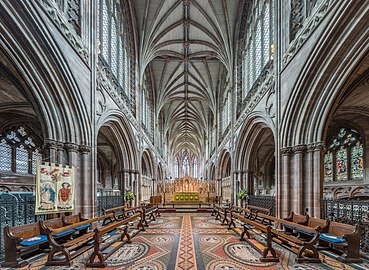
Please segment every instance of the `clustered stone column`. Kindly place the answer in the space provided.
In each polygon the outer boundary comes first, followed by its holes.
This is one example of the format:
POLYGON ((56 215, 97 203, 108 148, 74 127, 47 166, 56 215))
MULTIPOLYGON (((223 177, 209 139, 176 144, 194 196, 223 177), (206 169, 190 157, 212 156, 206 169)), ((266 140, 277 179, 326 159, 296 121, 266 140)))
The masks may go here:
POLYGON ((316 217, 320 217, 322 192, 323 186, 322 156, 324 148, 324 143, 319 142, 306 145, 297 145, 293 147, 286 147, 281 149, 281 174, 278 182, 277 197, 277 213, 278 217, 285 217, 289 215, 290 211, 301 214, 306 212, 310 215, 316 217))
POLYGON ((81 190, 80 194, 83 195, 76 199, 81 201, 81 205, 79 206, 83 215, 86 217, 90 217, 94 215, 95 209, 96 196, 95 187, 95 183, 91 180, 93 179, 92 174, 91 161, 92 163, 91 156, 91 148, 88 146, 83 145, 79 146, 80 158, 80 184, 81 190))

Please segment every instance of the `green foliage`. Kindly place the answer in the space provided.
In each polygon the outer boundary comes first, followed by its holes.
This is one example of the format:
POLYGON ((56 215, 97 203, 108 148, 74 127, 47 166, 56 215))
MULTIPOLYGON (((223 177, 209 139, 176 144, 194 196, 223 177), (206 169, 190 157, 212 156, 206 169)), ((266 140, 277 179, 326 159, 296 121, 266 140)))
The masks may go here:
POLYGON ((135 195, 134 194, 131 190, 127 190, 124 195, 124 198, 127 200, 131 201, 135 199, 135 195))
POLYGON ((247 190, 246 189, 242 189, 238 192, 237 197, 237 198, 242 200, 243 199, 248 199, 249 197, 247 193, 247 190))

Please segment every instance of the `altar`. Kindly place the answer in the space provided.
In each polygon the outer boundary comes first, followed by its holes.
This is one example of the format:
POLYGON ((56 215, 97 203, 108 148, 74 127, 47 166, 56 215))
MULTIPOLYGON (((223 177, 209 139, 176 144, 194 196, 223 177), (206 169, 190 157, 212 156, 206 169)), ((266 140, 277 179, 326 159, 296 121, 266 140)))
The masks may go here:
POLYGON ((158 182, 158 189, 159 193, 163 194, 163 202, 169 204, 173 203, 173 202, 177 204, 182 202, 186 204, 189 203, 212 203, 214 199, 215 195, 215 185, 212 181, 201 179, 193 178, 189 176, 184 176, 186 177, 175 179, 169 179, 158 182))

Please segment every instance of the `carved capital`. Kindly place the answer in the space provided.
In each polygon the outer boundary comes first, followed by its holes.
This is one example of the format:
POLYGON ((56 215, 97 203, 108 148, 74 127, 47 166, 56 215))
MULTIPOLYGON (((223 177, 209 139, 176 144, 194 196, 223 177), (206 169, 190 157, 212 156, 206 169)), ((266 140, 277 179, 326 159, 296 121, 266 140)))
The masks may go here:
POLYGON ((46 140, 45 145, 45 147, 44 145, 45 149, 47 149, 51 150, 51 149, 55 150, 59 148, 60 144, 59 142, 52 140, 46 140))
POLYGON ((79 148, 80 147, 76 144, 72 143, 66 143, 65 142, 64 147, 67 151, 68 152, 78 152, 79 148))
POLYGON ((281 154, 287 156, 285 155, 290 155, 292 151, 292 148, 290 147, 285 147, 280 149, 281 154))
POLYGON ((91 152, 91 147, 89 146, 84 145, 80 145, 79 148, 79 150, 81 154, 87 154, 91 152))
POLYGON ((304 144, 300 144, 302 145, 297 145, 293 147, 292 146, 292 151, 295 153, 302 153, 307 150, 307 146, 304 144))

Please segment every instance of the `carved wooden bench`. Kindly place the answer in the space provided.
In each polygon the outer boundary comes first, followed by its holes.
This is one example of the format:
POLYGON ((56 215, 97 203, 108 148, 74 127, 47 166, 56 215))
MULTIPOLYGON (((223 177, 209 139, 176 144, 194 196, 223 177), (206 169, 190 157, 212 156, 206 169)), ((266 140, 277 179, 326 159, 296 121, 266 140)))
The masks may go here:
POLYGON ((110 256, 116 251, 124 244, 123 241, 126 236, 127 240, 127 243, 131 243, 131 237, 128 232, 128 224, 138 219, 142 219, 142 216, 139 212, 127 218, 110 224, 106 226, 94 229, 94 249, 86 266, 89 267, 107 267, 106 259, 110 256), (113 236, 117 231, 117 229, 123 231, 120 238, 121 244, 114 246, 114 248, 108 249, 108 247, 114 242, 106 243, 109 237, 113 236))
MULTIPOLYGON (((318 251, 316 245, 318 243, 321 229, 320 227, 316 228, 311 228, 298 223, 295 223, 285 219, 281 219, 271 216, 260 213, 255 214, 265 220, 270 222, 281 224, 285 227, 291 228, 291 230, 302 230, 311 234, 311 239, 305 240, 300 239, 296 236, 289 234, 284 231, 278 230, 274 228, 271 229, 272 236, 273 241, 282 245, 297 254, 295 261, 299 263, 308 262, 313 263, 317 263, 321 262, 318 251)), ((299 216, 296 220, 300 221, 299 216)))
POLYGON ((229 222, 228 218, 227 217, 228 213, 230 213, 231 209, 232 208, 228 205, 221 206, 217 205, 214 205, 213 207, 215 215, 215 219, 217 220, 221 220, 222 222, 222 224, 228 224, 229 222))
MULTIPOLYGON (((128 208, 124 205, 120 205, 122 206, 112 207, 114 208, 103 209, 103 213, 104 215, 108 214, 113 213, 116 219, 121 220, 125 218, 126 218, 125 211, 126 208, 128 208)), ((104 225, 108 222, 113 222, 113 219, 108 219, 104 221, 104 225)))
POLYGON ((54 229, 46 228, 47 237, 51 250, 48 255, 46 265, 59 266, 65 266, 63 265, 71 266, 73 262, 73 259, 88 250, 92 248, 92 245, 86 245, 86 243, 93 239, 94 235, 94 231, 87 232, 77 237, 62 243, 58 243, 55 239, 54 236, 60 233, 65 230, 74 230, 82 226, 96 222, 101 221, 110 217, 114 217, 114 214, 110 213, 112 214, 105 215, 75 223, 61 228, 54 229))
POLYGON ((4 248, 5 252, 4 261, 2 264, 3 267, 22 267, 28 264, 27 260, 22 259, 27 257, 27 254, 24 254, 25 252, 35 248, 40 249, 46 249, 49 247, 48 242, 46 235, 42 235, 40 226, 38 221, 33 223, 12 227, 7 225, 4 229, 4 248))
POLYGON ((142 208, 144 220, 143 221, 145 226, 148 226, 148 220, 150 221, 154 220, 155 221, 157 216, 161 216, 160 215, 159 209, 157 205, 153 205, 153 206, 144 207, 142 208))
POLYGON ((360 245, 361 229, 358 224, 354 225, 345 224, 336 222, 329 222, 329 225, 323 229, 321 235, 320 233, 319 246, 322 247, 327 246, 331 248, 342 252, 343 254, 336 259, 341 262, 350 263, 361 263, 362 261, 360 258, 360 245))
POLYGON ((251 237, 249 231, 251 228, 255 234, 256 232, 259 236, 264 237, 265 243, 260 243, 263 248, 262 250, 259 245, 255 245, 252 241, 249 241, 249 244, 263 256, 259 260, 263 262, 275 262, 279 261, 276 252, 272 246, 272 238, 271 229, 272 229, 270 225, 265 225, 256 220, 249 219, 250 215, 244 215, 250 210, 243 208, 237 207, 231 211, 231 221, 229 225, 230 229, 232 225, 236 228, 235 221, 238 220, 243 228, 243 230, 240 239, 241 241, 245 241, 244 237, 246 234, 248 239, 252 238, 251 237))
POLYGON ((293 223, 292 225, 290 223, 290 225, 285 222, 280 223, 284 226, 285 230, 285 233, 290 234, 294 234, 294 231, 295 227, 293 224, 307 224, 309 217, 310 216, 297 214, 293 212, 292 211, 289 217, 282 219, 284 220, 293 223))

